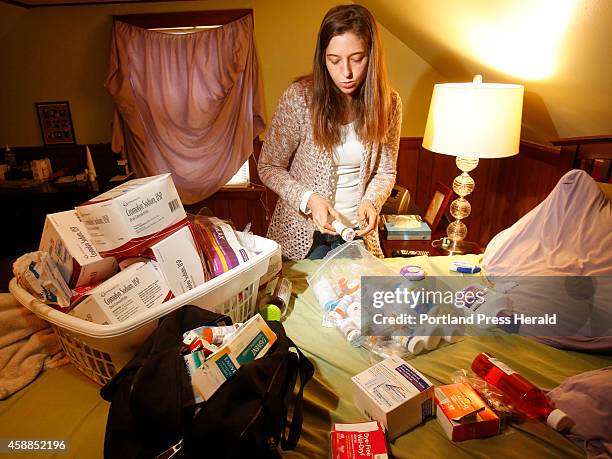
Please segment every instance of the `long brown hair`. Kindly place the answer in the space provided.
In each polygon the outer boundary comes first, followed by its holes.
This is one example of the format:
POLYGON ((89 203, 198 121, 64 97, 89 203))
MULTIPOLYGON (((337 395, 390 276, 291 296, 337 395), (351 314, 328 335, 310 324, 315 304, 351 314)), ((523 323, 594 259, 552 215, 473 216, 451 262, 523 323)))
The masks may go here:
POLYGON ((340 126, 345 117, 345 111, 349 108, 345 97, 334 83, 326 67, 326 50, 331 39, 335 36, 350 32, 362 39, 368 51, 368 65, 365 79, 352 95, 352 106, 355 112, 355 129, 361 141, 366 143, 383 141, 388 129, 391 95, 378 27, 372 14, 363 6, 353 4, 337 6, 328 11, 321 24, 318 35, 314 59, 312 76, 313 96, 310 108, 314 143, 329 152, 342 141, 340 126))

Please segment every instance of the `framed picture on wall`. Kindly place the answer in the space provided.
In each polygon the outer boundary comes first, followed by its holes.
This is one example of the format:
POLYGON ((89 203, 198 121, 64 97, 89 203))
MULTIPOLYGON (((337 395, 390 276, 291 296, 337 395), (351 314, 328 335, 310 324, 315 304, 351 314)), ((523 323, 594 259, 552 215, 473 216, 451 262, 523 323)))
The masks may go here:
POLYGON ((76 144, 75 135, 68 101, 60 101, 56 102, 36 102, 35 104, 44 145, 71 144, 76 144))

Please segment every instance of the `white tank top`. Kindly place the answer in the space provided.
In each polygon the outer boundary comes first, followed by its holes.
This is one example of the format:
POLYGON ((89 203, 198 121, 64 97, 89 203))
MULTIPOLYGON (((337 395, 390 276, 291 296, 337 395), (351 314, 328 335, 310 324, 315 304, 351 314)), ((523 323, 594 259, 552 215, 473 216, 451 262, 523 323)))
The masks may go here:
POLYGON ((340 144, 334 149, 333 158, 332 183, 335 187, 335 192, 333 205, 336 210, 341 214, 343 223, 348 226, 354 227, 357 223, 358 209, 361 199, 359 192, 359 181, 361 162, 364 152, 364 147, 358 138, 354 128, 354 123, 342 126, 342 134, 344 142, 340 144))

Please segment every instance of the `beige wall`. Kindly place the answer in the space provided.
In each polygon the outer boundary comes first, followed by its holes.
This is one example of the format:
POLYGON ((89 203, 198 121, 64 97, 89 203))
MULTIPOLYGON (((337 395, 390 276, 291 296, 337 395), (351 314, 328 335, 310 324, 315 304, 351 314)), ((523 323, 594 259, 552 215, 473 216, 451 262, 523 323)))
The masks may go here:
POLYGON ((523 84, 525 88, 522 137, 543 144, 554 138, 610 134, 612 130, 612 61, 610 54, 612 22, 612 0, 603 0, 354 0, 369 8, 390 31, 444 76, 444 81, 471 81, 474 74, 481 73, 486 81, 523 84))
MULTIPOLYGON (((253 8, 255 17, 255 37, 261 64, 267 118, 270 119, 280 95, 294 77, 310 72, 316 36, 321 19, 327 10, 339 2, 331 0, 295 1, 273 0, 204 0, 206 1, 76 6, 24 9, 0 3, 0 25, 2 44, 0 51, 0 99, 4 102, 0 114, 0 144, 21 145, 40 145, 41 141, 34 101, 69 100, 78 143, 108 142, 110 138, 113 103, 103 86, 106 74, 113 14, 118 14, 234 8, 253 8)), ((422 136, 432 85, 441 78, 427 63, 383 27, 382 32, 392 85, 400 92, 404 105, 403 136, 422 136)))

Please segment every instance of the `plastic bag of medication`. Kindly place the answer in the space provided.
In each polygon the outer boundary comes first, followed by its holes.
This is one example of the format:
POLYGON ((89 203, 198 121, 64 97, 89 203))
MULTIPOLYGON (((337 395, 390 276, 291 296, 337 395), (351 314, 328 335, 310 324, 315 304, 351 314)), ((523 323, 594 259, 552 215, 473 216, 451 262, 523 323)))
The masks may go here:
MULTIPOLYGON (((489 320, 477 322, 479 327, 486 329, 490 329, 498 327, 498 318, 511 315, 514 308, 513 303, 508 294, 503 290, 498 290, 494 284, 486 285, 478 283, 467 285, 462 290, 466 299, 468 296, 474 300, 470 301, 465 301, 455 304, 457 311, 466 316, 475 315, 486 316, 489 320)), ((500 326, 508 332, 516 332, 510 327, 500 326)), ((505 288, 506 284, 499 286, 505 288)))
POLYGON ((345 306, 361 307, 361 276, 396 276, 395 271, 368 252, 361 240, 348 242, 331 251, 322 259, 322 263, 318 270, 307 278, 308 283, 312 290, 318 303, 322 309, 322 325, 326 327, 334 327, 339 319, 345 319, 349 312, 340 310, 345 306))
POLYGON ((235 267, 245 263, 255 255, 252 251, 242 245, 238 239, 234 228, 228 223, 215 217, 200 214, 196 215, 189 214, 188 219, 193 224, 195 238, 202 252, 211 274, 215 277, 235 267))
POLYGON ((502 392, 484 380, 479 377, 470 370, 461 369, 451 373, 451 381, 454 383, 469 383, 480 396, 495 413, 500 419, 502 431, 509 423, 521 423, 527 418, 515 408, 511 400, 502 392))
POLYGON ((41 301, 63 312, 69 312, 72 293, 55 262, 47 252, 41 251, 35 251, 23 255, 16 260, 13 264, 13 272, 18 284, 36 298, 41 301))
POLYGON ((416 355, 436 349, 444 342, 452 343, 456 341, 456 336, 463 333, 461 330, 454 330, 449 334, 447 328, 425 329, 414 328, 410 334, 377 336, 369 336, 363 341, 362 346, 374 354, 382 358, 387 358, 394 355, 405 358, 411 355, 416 355))
MULTIPOLYGON (((384 358, 394 356, 406 357, 410 355, 416 355, 433 350, 440 346, 442 342, 454 343, 465 333, 463 325, 429 325, 424 324, 415 326, 399 325, 388 325, 382 331, 384 336, 369 336, 361 345, 377 356, 384 358)), ((411 309, 415 315, 426 315, 436 317, 444 314, 444 309, 432 303, 422 301, 415 304, 411 309)), ((403 309, 398 309, 397 314, 403 313, 403 309)))

